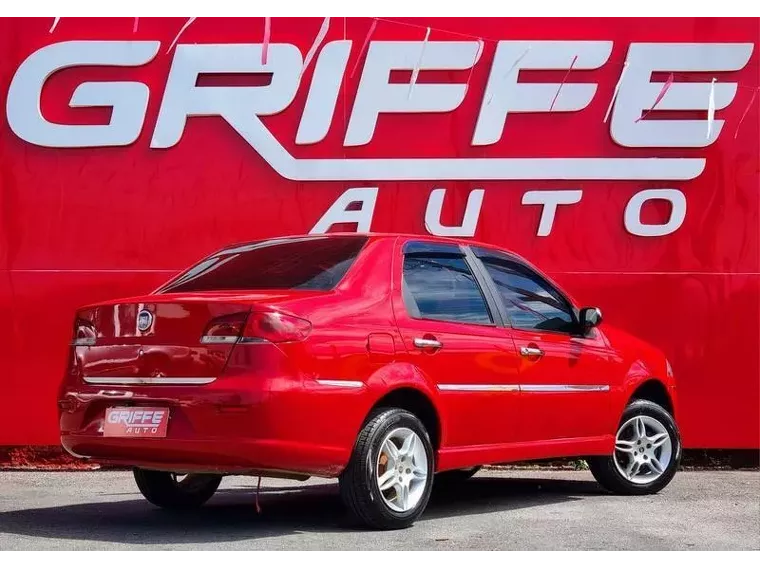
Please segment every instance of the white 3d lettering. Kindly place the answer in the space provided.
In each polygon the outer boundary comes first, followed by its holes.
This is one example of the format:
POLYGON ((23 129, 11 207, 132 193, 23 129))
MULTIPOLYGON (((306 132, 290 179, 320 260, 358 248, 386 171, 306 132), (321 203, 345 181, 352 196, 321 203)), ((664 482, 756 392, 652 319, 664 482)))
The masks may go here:
POLYGON ((378 188, 372 188, 351 188, 346 190, 333 204, 314 226, 309 234, 317 234, 326 233, 332 225, 346 223, 354 223, 358 232, 369 232, 377 196, 378 188), (349 210, 350 205, 357 203, 361 206, 357 209, 349 210))
POLYGON ((538 229, 537 236, 548 236, 551 232, 558 205, 566 205, 578 203, 581 199, 582 195, 582 190, 549 190, 547 191, 529 191, 524 194, 522 200, 522 205, 543 205, 538 229))
MULTIPOLYGON (((686 210, 686 199, 682 192, 675 189, 647 189, 636 193, 629 201, 624 212, 624 226, 630 234, 645 237, 658 237, 668 235, 678 230, 685 220, 686 210), (663 224, 643 224, 640 219, 642 206, 650 200, 665 200, 671 204, 670 220, 663 224)), ((313 227, 309 234, 325 234, 336 224, 355 224, 357 232, 370 232, 379 189, 378 187, 364 188, 351 188, 342 193, 313 227), (355 203, 360 206, 351 209, 355 203)), ((447 189, 439 188, 433 190, 428 199, 425 216, 425 227, 428 233, 439 236, 456 236, 471 237, 475 235, 485 190, 476 188, 469 193, 461 226, 445 226, 439 221, 447 189)), ((542 237, 551 235, 558 205, 572 205, 581 202, 583 190, 530 190, 522 196, 522 205, 543 205, 536 235, 542 237)))
MULTIPOLYGON (((179 44, 175 49, 150 148, 170 148, 180 141, 191 116, 220 116, 283 178, 300 181, 573 180, 688 180, 700 176, 706 164, 703 157, 586 157, 295 158, 266 127, 260 118, 289 109, 298 91, 303 63, 300 50, 292 44, 270 44, 267 68, 260 64, 262 44, 179 44), (198 76, 209 73, 265 73, 272 73, 271 83, 263 86, 197 86, 198 76)), ((69 103, 73 107, 111 107, 109 124, 58 124, 45 119, 39 104, 46 81, 59 70, 82 66, 136 67, 149 63, 159 51, 159 41, 68 41, 47 45, 30 55, 18 68, 8 88, 6 111, 9 127, 20 138, 34 145, 55 148, 125 146, 135 142, 143 129, 150 93, 149 86, 137 81, 84 82, 76 88, 69 103)), ((708 138, 705 119, 636 120, 652 106, 663 84, 651 79, 653 72, 730 72, 742 69, 751 58, 753 43, 631 43, 609 123, 611 138, 622 148, 700 148, 716 142, 724 123, 716 119, 708 138)), ((559 84, 518 82, 520 70, 592 70, 607 64, 613 45, 611 41, 505 41, 499 41, 470 141, 473 146, 493 145, 508 134, 508 114, 580 111, 589 105, 598 90, 595 82, 575 82, 571 71, 550 111, 559 84)), ((415 86, 412 98, 407 85, 389 82, 392 70, 411 70, 418 62, 420 41, 371 42, 344 138, 344 147, 369 144, 384 113, 439 113, 456 111, 467 92, 465 83, 423 83, 415 86)), ((325 43, 318 56, 295 138, 296 145, 321 143, 331 128, 352 45, 350 39, 325 43)), ((648 237, 667 235, 680 228, 686 216, 686 197, 677 189, 646 189, 633 196, 624 211, 624 225, 631 234, 648 237), (642 224, 640 214, 644 202, 655 199, 668 200, 672 207, 669 222, 660 225, 642 224)), ((378 187, 347 189, 311 230, 315 233, 326 232, 336 223, 354 223, 361 232, 370 229, 378 187), (359 209, 348 208, 357 201, 359 209)), ((474 236, 484 194, 482 188, 470 191, 460 226, 445 226, 439 221, 446 189, 433 189, 425 213, 426 230, 437 235, 474 236)), ((428 41, 421 70, 469 70, 479 61, 478 42, 471 41, 428 41)), ((559 206, 577 204, 582 190, 532 190, 523 194, 522 205, 542 205, 537 236, 549 236, 559 206)), ((675 82, 656 108, 667 111, 706 111, 710 81, 699 82, 675 82)), ((738 84, 717 77, 714 94, 715 109, 725 109, 734 99, 738 84)))
POLYGON ((642 191, 633 196, 625 208, 624 217, 624 224, 627 231, 633 235, 649 237, 663 236, 675 232, 682 224, 685 219, 686 211, 686 199, 683 193, 675 189, 652 189, 642 191), (671 204, 671 211, 670 218, 667 223, 661 225, 651 224, 643 224, 640 219, 641 207, 649 200, 665 200, 671 204))
MULTIPOLYGON (((672 44, 632 43, 628 49, 628 71, 623 77, 613 110, 610 131, 613 138, 619 145, 629 147, 705 147, 717 140, 724 121, 716 119, 710 138, 705 138, 707 119, 691 120, 644 120, 636 122, 644 110, 651 108, 662 87, 662 83, 650 82, 652 71, 671 72, 677 71, 702 72, 736 71, 743 68, 749 60, 754 44, 695 44, 672 44)), ((706 77, 703 82, 674 82, 657 106, 657 110, 707 110, 710 87, 710 80, 706 77)), ((716 82, 715 87, 715 109, 725 109, 733 100, 737 89, 736 83, 716 82)))
POLYGON ((151 143, 151 148, 168 148, 178 143, 184 131, 187 117, 220 115, 235 131, 252 144, 263 127, 258 117, 277 113, 287 108, 295 96, 302 63, 301 54, 295 46, 288 44, 274 44, 269 46, 267 69, 273 69, 271 84, 258 87, 197 87, 196 82, 201 73, 254 73, 266 71, 261 62, 261 45, 243 44, 223 45, 177 45, 163 100, 151 143))
MULTIPOLYGON (((302 65, 300 50, 291 44, 270 44, 267 70, 260 65, 261 44, 179 44, 176 49, 150 147, 169 148, 180 140, 189 117, 218 115, 230 124, 283 178, 303 181, 380 180, 684 180, 696 178, 703 170, 705 159, 697 157, 409 158, 345 158, 299 159, 292 156, 258 118, 287 109, 295 97, 302 65), (198 87, 195 82, 200 73, 253 73, 272 72, 270 86, 198 87)), ((72 96, 71 106, 111 106, 114 112, 109 125, 70 125, 49 123, 41 114, 38 103, 46 80, 59 69, 85 65, 136 66, 149 62, 158 51, 158 41, 73 41, 47 45, 28 57, 19 67, 9 87, 6 111, 11 129, 26 142, 49 147, 93 147, 132 144, 142 129, 150 90, 140 82, 102 82, 81 84, 72 96)), ((705 120, 636 121, 642 110, 650 107, 661 85, 648 81, 651 70, 734 71, 746 66, 753 49, 752 43, 658 44, 632 43, 628 54, 629 70, 621 83, 610 126, 613 139, 623 146, 650 147, 696 147, 711 143, 720 134, 722 122, 718 120, 709 140, 705 140, 705 120)), ((555 84, 516 83, 518 69, 566 69, 577 55, 575 69, 594 69, 606 63, 613 43, 606 41, 569 41, 547 42, 501 41, 498 47, 472 139, 473 145, 494 144, 502 135, 509 112, 547 112, 550 93, 556 93, 555 84)), ((406 86, 389 83, 391 69, 410 69, 420 42, 372 42, 346 133, 345 146, 365 144, 372 138, 380 112, 442 112, 457 109, 464 94, 465 84, 419 84, 409 100, 406 86)), ((298 144, 315 143, 323 139, 330 125, 352 42, 342 39, 322 47, 296 138, 298 144)), ((469 69, 475 62, 478 42, 428 42, 422 69, 469 69)), ((659 105, 666 110, 705 109, 709 83, 676 83, 659 105)), ((596 91, 596 84, 566 82, 552 112, 565 112, 586 108, 596 91)), ((725 108, 735 96, 736 83, 718 81, 715 86, 716 109, 725 108)))
MULTIPOLYGON (((420 44, 416 42, 374 42, 370 45, 345 139, 345 146, 355 146, 369 143, 374 133, 379 113, 423 113, 452 111, 460 105, 465 95, 466 84, 419 84, 414 86, 414 96, 409 99, 409 85, 389 83, 391 69, 412 70, 420 57, 420 44)), ((427 43, 421 69, 426 70, 434 69, 457 70, 470 69, 475 63, 479 44, 475 41, 463 42, 433 41, 427 43)))
MULTIPOLYGON (((541 41, 535 42, 499 41, 483 98, 481 109, 472 140, 473 145, 495 144, 501 138, 508 113, 549 112, 552 101, 559 88, 559 83, 518 83, 518 75, 521 70, 536 70, 540 69, 567 70, 577 55, 577 59, 573 69, 595 69, 603 65, 608 59, 612 49, 612 41, 541 41)), ((591 102, 597 87, 595 83, 565 83, 559 93, 552 112, 580 111, 591 102)))
POLYGON ((142 129, 149 98, 149 87, 139 82, 89 82, 78 85, 69 104, 73 107, 96 106, 111 106, 113 110, 110 123, 106 125, 71 125, 57 124, 47 121, 40 112, 40 100, 43 87, 48 78, 55 72, 66 68, 89 65, 112 66, 140 66, 152 60, 158 52, 160 42, 69 41, 45 46, 28 57, 18 68, 9 86, 6 109, 9 126, 18 137, 35 145, 58 148, 67 148, 129 145, 137 139, 142 129))
POLYGON ((444 226, 440 221, 446 189, 434 189, 429 198, 425 216, 425 226, 427 231, 431 234, 439 236, 458 236, 471 237, 475 235, 478 220, 485 191, 481 189, 476 189, 471 191, 468 196, 462 223, 460 226, 444 226))

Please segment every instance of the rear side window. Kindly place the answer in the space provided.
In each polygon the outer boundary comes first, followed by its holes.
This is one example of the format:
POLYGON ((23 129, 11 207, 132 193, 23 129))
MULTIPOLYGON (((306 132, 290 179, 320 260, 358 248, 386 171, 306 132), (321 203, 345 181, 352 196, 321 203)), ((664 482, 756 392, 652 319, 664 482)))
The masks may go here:
POLYGON ((404 258, 402 283, 404 300, 407 311, 411 317, 466 323, 485 324, 493 323, 487 304, 478 284, 463 257, 457 256, 407 255, 404 258))
POLYGON ((231 290, 286 289, 329 290, 335 287, 347 272, 366 242, 366 237, 347 236, 343 237, 307 237, 287 239, 277 239, 230 248, 207 258, 164 286, 159 292, 193 292, 231 290))

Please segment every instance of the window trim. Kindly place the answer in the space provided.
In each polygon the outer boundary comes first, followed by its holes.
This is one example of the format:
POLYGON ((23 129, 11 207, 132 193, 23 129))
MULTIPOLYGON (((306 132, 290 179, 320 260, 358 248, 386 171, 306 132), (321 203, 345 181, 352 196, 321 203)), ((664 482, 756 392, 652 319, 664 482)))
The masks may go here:
POLYGON ((492 295, 493 295, 505 327, 515 330, 540 334, 546 333, 568 337, 583 337, 578 317, 578 309, 562 290, 553 284, 543 275, 520 258, 506 252, 480 246, 478 247, 469 247, 473 260, 477 265, 483 276, 492 295), (576 331, 564 331, 517 327, 513 323, 497 285, 486 267, 484 258, 488 258, 489 252, 498 260, 500 255, 506 260, 517 265, 543 286, 556 294, 569 307, 573 325, 576 331), (479 255, 474 249, 476 248, 487 253, 479 255))
POLYGON ((407 241, 403 246, 401 251, 400 282, 401 299, 405 314, 410 320, 436 322, 466 326, 475 326, 487 328, 504 327, 504 321, 498 304, 494 301, 491 291, 488 287, 488 282, 484 280, 479 266, 474 263, 468 247, 453 244, 429 243, 422 241, 407 241), (491 322, 483 323, 421 316, 416 318, 410 311, 407 302, 407 293, 404 284, 404 262, 407 256, 414 258, 461 258, 469 270, 482 297, 491 322), (426 249, 427 244, 438 245, 426 249), (406 253, 409 248, 416 249, 406 253))

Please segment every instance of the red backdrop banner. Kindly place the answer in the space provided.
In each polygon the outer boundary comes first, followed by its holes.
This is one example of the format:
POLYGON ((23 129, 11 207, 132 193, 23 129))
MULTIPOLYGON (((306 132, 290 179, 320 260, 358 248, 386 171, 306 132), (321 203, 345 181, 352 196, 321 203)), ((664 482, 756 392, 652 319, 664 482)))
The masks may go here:
POLYGON ((0 336, 5 346, 1 378, 0 445, 57 443, 56 391, 63 374, 76 306, 149 291, 198 258, 230 243, 331 228, 383 232, 462 234, 514 250, 545 270, 583 304, 600 306, 607 320, 661 347, 672 363, 680 396, 680 423, 686 448, 757 448, 760 444, 760 183, 758 27, 757 19, 398 19, 272 19, 265 59, 262 55, 266 20, 196 18, 171 45, 187 19, 131 19, 62 18, 51 34, 51 19, 0 19, 0 97, 4 111, 0 139, 0 336), (306 68, 302 64, 310 48, 317 51, 306 68))

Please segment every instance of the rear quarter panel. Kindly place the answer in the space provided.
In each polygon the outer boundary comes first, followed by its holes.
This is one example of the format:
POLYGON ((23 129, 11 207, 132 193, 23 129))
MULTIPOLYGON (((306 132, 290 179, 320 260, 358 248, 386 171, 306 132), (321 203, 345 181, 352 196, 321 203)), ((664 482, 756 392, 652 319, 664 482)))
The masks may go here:
POLYGON ((333 294, 318 298, 288 301, 283 309, 312 322, 312 331, 305 342, 280 345, 299 370, 299 378, 273 383, 270 388, 274 407, 285 409, 292 416, 277 425, 278 436, 306 444, 327 445, 345 449, 347 460, 363 422, 374 404, 395 386, 420 385, 412 368, 394 363, 403 347, 395 325, 390 301, 394 238, 379 238, 370 240, 333 294))

